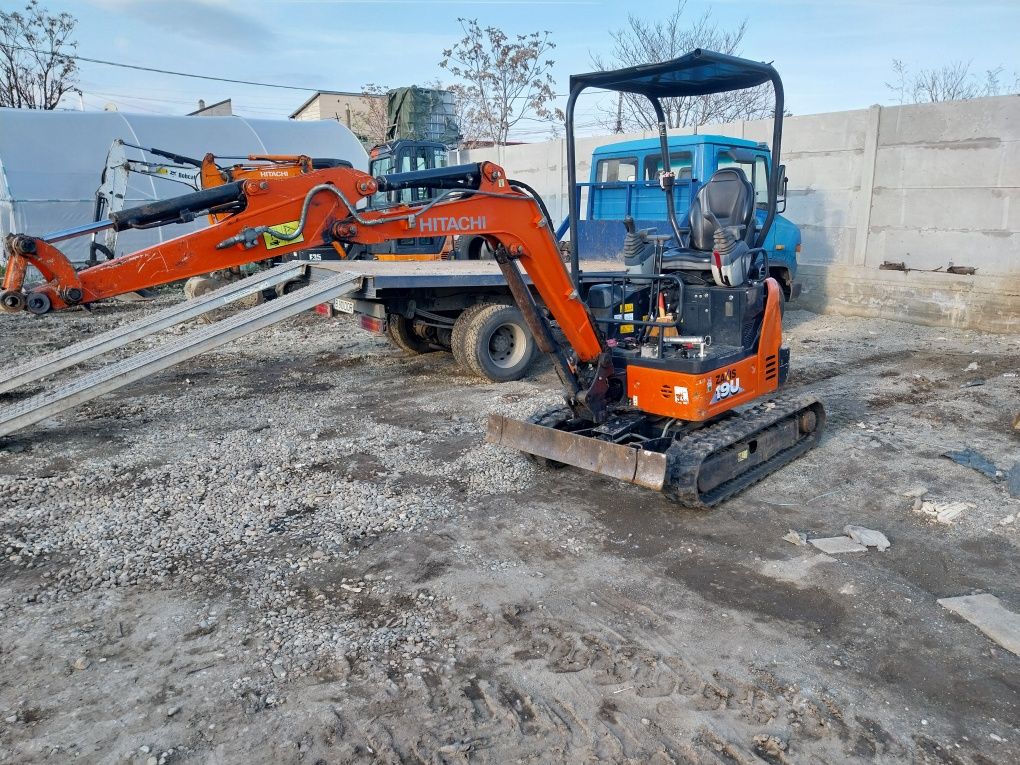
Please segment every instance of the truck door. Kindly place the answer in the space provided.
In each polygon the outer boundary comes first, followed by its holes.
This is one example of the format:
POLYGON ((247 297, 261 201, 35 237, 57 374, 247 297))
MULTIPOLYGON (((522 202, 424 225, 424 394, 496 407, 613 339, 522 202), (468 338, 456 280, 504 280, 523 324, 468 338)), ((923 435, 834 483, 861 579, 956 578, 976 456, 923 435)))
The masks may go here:
POLYGON ((630 213, 632 186, 638 179, 638 157, 600 158, 596 164, 594 183, 590 190, 589 211, 591 220, 621 220, 630 213))

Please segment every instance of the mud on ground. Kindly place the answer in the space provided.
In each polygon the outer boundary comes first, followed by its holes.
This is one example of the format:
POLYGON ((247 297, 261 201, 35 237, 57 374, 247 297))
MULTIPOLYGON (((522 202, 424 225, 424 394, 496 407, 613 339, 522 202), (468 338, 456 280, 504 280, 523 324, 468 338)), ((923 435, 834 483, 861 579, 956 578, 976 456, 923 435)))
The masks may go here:
MULTIPOLYGON (((571 470, 548 472, 481 441, 489 412, 524 416, 557 399, 555 377, 544 362, 523 382, 496 386, 462 374, 447 354, 409 358, 347 324, 310 314, 54 419, 0 446, 0 762, 250 763, 449 762, 813 763, 817 762, 1008 763, 1020 761, 1020 660, 935 603, 940 597, 988 591, 1019 612, 1017 549, 1019 505, 999 482, 939 456, 945 449, 972 447, 1004 469, 1020 459, 1020 439, 1009 426, 1019 402, 1020 338, 792 312, 786 317, 794 370, 790 386, 823 395, 830 412, 828 434, 817 450, 714 511, 679 509, 653 493, 571 470), (893 543, 888 551, 827 556, 781 539, 792 528, 815 537, 839 534, 848 522, 882 530, 893 543), (972 503, 951 526, 915 514, 907 492, 923 487, 929 500, 972 503)), ((10 360, 57 347, 153 308, 109 307, 87 316, 0 317, 10 360)))

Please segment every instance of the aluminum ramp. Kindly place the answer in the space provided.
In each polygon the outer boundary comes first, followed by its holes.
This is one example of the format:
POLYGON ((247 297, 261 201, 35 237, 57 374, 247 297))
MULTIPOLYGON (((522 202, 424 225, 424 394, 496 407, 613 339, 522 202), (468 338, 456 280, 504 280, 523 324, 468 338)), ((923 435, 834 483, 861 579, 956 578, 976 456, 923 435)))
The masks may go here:
POLYGON ((6 372, 0 380, 0 393, 6 392, 162 330, 204 314, 260 291, 300 277, 304 274, 306 263, 290 262, 264 271, 188 301, 182 302, 132 323, 84 340, 64 348, 32 359, 6 372))
MULTIPOLYGON (((360 289, 363 275, 352 272, 341 272, 280 297, 195 330, 161 345, 101 368, 57 388, 20 401, 0 410, 0 438, 83 403, 118 389, 212 349, 269 326, 328 301, 360 289)), ((90 352, 93 345, 108 350, 131 341, 112 338, 122 335, 136 339, 183 320, 170 320, 171 313, 177 308, 189 318, 230 302, 222 299, 230 292, 224 288, 150 317, 129 326, 77 345, 83 348, 75 352, 75 345, 51 355, 58 358, 63 352, 76 360, 62 366, 47 367, 49 371, 31 378, 20 372, 22 381, 34 379, 102 352, 90 352), (143 331, 142 326, 158 325, 157 329, 143 331)), ((259 275, 264 277, 275 271, 289 279, 295 276, 292 263, 259 275)), ((265 287, 263 278, 247 287, 232 299, 265 287)), ((235 289, 248 280, 229 285, 235 289)))

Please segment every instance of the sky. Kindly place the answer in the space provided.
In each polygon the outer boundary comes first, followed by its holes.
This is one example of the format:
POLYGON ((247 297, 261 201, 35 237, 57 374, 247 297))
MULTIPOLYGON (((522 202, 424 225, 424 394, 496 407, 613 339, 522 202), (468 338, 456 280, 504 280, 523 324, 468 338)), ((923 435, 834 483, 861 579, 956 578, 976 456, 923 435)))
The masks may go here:
MULTIPOLYGON (((514 34, 548 29, 557 47, 552 53, 557 94, 566 91, 569 74, 593 70, 592 57, 612 53, 611 31, 625 26, 629 12, 648 19, 666 17, 676 6, 675 0, 472 0, 60 0, 40 0, 51 12, 66 11, 78 18, 79 56, 171 70, 315 89, 358 91, 369 82, 392 88, 450 78, 439 66, 443 50, 461 38, 458 17, 474 18, 514 34)), ((794 115, 860 108, 898 101, 885 84, 893 79, 892 60, 897 57, 913 70, 962 60, 981 76, 985 70, 1003 66, 1011 80, 1020 67, 1014 32, 1020 25, 1020 0, 845 0, 781 0, 689 2, 684 13, 694 19, 709 11, 722 28, 734 28, 746 19, 748 26, 740 55, 774 63, 784 81, 787 107, 794 115)), ((235 114, 259 118, 285 118, 310 96, 310 92, 214 82, 80 63, 80 84, 85 109, 93 111, 113 102, 120 111, 184 114, 195 109, 200 98, 208 104, 231 97, 235 114)), ((598 133, 599 95, 578 102, 578 133, 598 133)), ((533 123, 524 123, 511 137, 520 140, 543 140, 549 132, 533 123)), ((6 10, 22 4, 14 0, 0 0, 6 10)), ((65 104, 78 109, 77 94, 65 104)))

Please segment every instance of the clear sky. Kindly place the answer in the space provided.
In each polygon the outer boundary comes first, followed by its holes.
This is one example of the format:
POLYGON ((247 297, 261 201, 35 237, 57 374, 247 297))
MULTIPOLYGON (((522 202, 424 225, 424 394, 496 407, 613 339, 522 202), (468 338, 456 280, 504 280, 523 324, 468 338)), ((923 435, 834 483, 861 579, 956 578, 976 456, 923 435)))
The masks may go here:
MULTIPOLYGON (((624 25, 629 12, 649 19, 664 16, 676 6, 673 0, 624 1, 616 0, 448 0, 40 0, 51 11, 67 10, 79 19, 79 55, 159 68, 312 88, 356 91, 369 82, 391 87, 426 83, 445 74, 438 64, 443 49, 461 37, 457 17, 472 17, 515 34, 547 29, 558 46, 553 53, 558 92, 565 91, 569 74, 592 70, 591 55, 610 51, 610 31, 624 25)), ((915 69, 958 60, 969 62, 977 74, 1002 65, 1011 77, 1020 67, 1016 35, 1020 25, 1020 0, 857 0, 837 1, 785 0, 690 2, 685 12, 695 19, 708 9, 723 27, 733 27, 746 18, 749 23, 741 54, 749 58, 774 61, 786 85, 787 106, 795 115, 865 107, 895 100, 884 83, 892 79, 891 62, 896 57, 915 69)), ((199 97, 209 103, 232 97, 235 112, 246 116, 284 118, 306 99, 309 93, 195 80, 82 63, 80 77, 86 109, 100 109, 110 101, 123 111, 184 114, 196 108, 199 97)), ((578 122, 593 131, 594 98, 579 105, 578 122)), ((544 138, 529 125, 514 136, 524 140, 544 138)), ((1 0, 6 9, 21 3, 1 0)))

